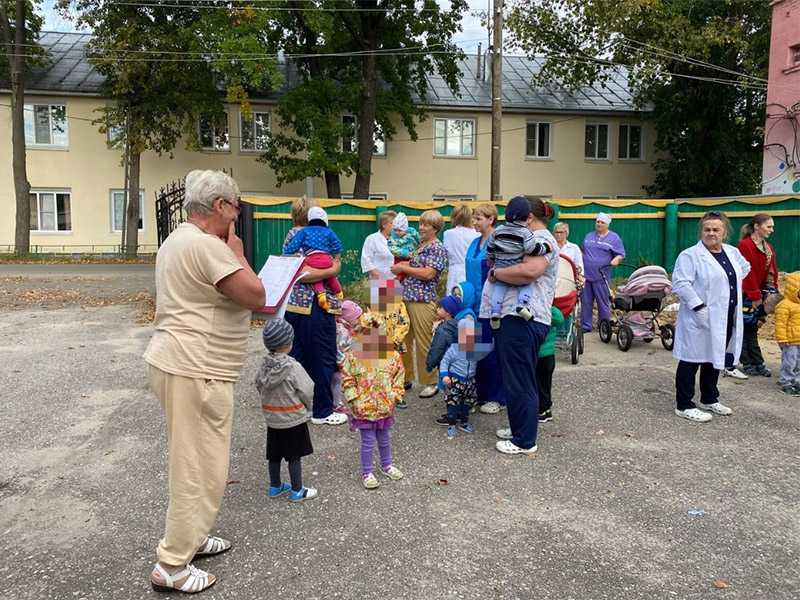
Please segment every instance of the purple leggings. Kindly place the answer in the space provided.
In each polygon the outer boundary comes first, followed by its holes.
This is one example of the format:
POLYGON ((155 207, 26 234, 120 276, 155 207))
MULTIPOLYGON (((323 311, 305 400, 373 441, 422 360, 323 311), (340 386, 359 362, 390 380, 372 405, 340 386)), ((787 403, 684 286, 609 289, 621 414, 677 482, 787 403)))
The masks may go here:
POLYGON ((390 429, 360 429, 361 439, 361 458, 362 474, 366 475, 373 472, 373 452, 377 444, 381 461, 382 470, 388 468, 392 463, 391 440, 390 429))

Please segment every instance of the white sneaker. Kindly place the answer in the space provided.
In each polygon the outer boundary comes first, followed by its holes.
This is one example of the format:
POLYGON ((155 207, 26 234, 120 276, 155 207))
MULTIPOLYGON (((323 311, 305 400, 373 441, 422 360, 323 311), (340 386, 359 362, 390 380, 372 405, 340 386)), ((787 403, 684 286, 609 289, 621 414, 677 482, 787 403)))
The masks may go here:
POLYGON ((719 402, 717 402, 710 404, 703 404, 701 409, 712 412, 718 415, 727 416, 731 415, 733 412, 731 408, 719 402))
POLYGON ((680 417, 696 422, 706 422, 712 420, 712 415, 697 408, 690 408, 685 410, 681 410, 675 409, 675 414, 680 417))
POLYGON ((496 442, 496 449, 500 452, 505 454, 514 455, 520 454, 531 455, 535 454, 537 450, 537 446, 535 445, 528 449, 524 449, 517 446, 510 441, 505 440, 496 442))
POLYGON ((333 412, 328 416, 324 418, 311 418, 311 423, 318 425, 340 425, 346 423, 348 420, 346 415, 342 413, 333 412))
POLYGON ((434 385, 428 385, 419 392, 419 397, 423 399, 431 398, 438 394, 438 388, 434 385))
POLYGON ((513 436, 510 428, 503 428, 496 430, 496 435, 499 439, 504 440, 510 440, 513 436))
POLYGON ((480 412, 486 414, 494 414, 498 413, 501 409, 500 403, 494 401, 490 401, 483 404, 479 407, 480 412))
POLYGON ((723 369, 722 372, 723 377, 729 377, 733 378, 735 382, 743 381, 749 379, 748 375, 738 369, 734 367, 735 368, 729 369, 723 369))

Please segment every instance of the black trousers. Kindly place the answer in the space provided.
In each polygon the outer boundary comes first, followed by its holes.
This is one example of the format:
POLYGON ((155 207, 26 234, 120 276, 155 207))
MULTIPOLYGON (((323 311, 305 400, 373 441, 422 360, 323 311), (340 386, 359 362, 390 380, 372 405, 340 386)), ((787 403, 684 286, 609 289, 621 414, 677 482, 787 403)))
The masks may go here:
POLYGON ((758 322, 754 323, 745 323, 743 329, 743 335, 742 348, 740 362, 744 367, 753 366, 759 366, 764 364, 764 360, 760 348, 758 340, 758 322))
POLYGON ((555 355, 548 355, 550 356, 539 357, 536 366, 536 378, 539 395, 539 413, 541 414, 552 409, 552 395, 551 391, 552 385, 553 375, 555 367, 555 355))
MULTIPOLYGON (((696 407, 693 401, 695 390, 695 382, 698 369, 700 370, 700 400, 702 404, 712 404, 718 401, 719 393, 717 385, 720 371, 714 368, 712 363, 694 363, 680 360, 676 372, 676 408, 681 411, 696 407)), ((735 321, 735 305, 728 309, 726 328, 726 349, 730 343, 735 321)), ((729 357, 726 353, 726 367, 729 357)))

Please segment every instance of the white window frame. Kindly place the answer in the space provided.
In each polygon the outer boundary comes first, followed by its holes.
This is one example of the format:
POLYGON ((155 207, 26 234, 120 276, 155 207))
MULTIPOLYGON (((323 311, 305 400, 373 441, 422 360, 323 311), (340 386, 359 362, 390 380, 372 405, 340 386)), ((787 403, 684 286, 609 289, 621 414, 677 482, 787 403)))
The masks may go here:
POLYGON ((530 120, 526 122, 525 137, 525 158, 532 160, 552 160, 552 131, 553 129, 551 121, 542 121, 530 120), (539 126, 547 125, 548 134, 547 145, 547 153, 543 155, 539 154, 539 142, 541 130, 539 126), (528 143, 529 139, 528 134, 528 126, 535 125, 536 130, 535 147, 535 154, 528 154, 528 143))
MULTIPOLYGON (((352 138, 342 137, 340 141, 340 147, 342 152, 346 153, 348 152, 357 153, 358 149, 358 144, 359 130, 356 116, 350 114, 342 115, 342 125, 345 126, 345 120, 352 120, 353 126, 353 133, 352 138), (345 147, 348 139, 350 140, 350 148, 345 147)), ((373 157, 385 157, 387 144, 383 135, 377 122, 376 121, 373 131, 373 157), (378 146, 379 142, 382 146, 378 146)))
POLYGON ((203 121, 208 119, 208 117, 201 116, 198 121, 197 129, 198 135, 198 140, 200 144, 201 150, 208 152, 230 152, 230 128, 229 115, 227 110, 223 111, 224 117, 225 131, 227 134, 227 143, 223 146, 216 146, 216 141, 219 136, 217 128, 222 123, 218 124, 210 123, 212 128, 212 136, 215 145, 212 147, 207 147, 202 145, 202 131, 203 121))
POLYGON ((122 148, 123 144, 121 140, 114 141, 114 137, 116 137, 117 133, 123 134, 123 131, 121 127, 108 126, 106 134, 107 134, 107 138, 106 142, 109 149, 117 149, 122 148))
POLYGON ((610 156, 611 142, 611 128, 609 122, 586 122, 584 129, 584 159, 592 161, 602 161, 606 162, 611 160, 610 156), (586 150, 587 132, 585 131, 590 127, 595 127, 595 156, 586 156, 586 150), (601 126, 606 126, 606 157, 599 157, 599 131, 601 126))
POLYGON ((640 162, 644 160, 644 130, 641 124, 624 122, 619 124, 617 132, 618 133, 617 142, 618 149, 617 156, 618 160, 623 161, 627 161, 640 162), (637 127, 639 130, 639 148, 640 152, 638 157, 630 157, 631 139, 630 133, 632 127, 637 127), (620 146, 622 138, 622 128, 627 126, 628 130, 626 135, 627 141, 626 156, 623 157, 619 156, 621 150, 620 146))
MULTIPOLYGON (((370 193, 368 197, 369 200, 373 200, 384 201, 388 199, 388 194, 384 193, 370 193)), ((341 199, 347 199, 351 200, 354 199, 354 195, 351 193, 341 193, 341 199)))
MULTIPOLYGON (((117 188, 109 190, 110 218, 110 222, 111 232, 117 233, 122 231, 121 227, 116 229, 116 211, 115 194, 123 194, 123 202, 125 190, 117 188)), ((143 225, 138 229, 139 233, 145 231, 144 204, 144 189, 140 189, 139 196, 139 217, 143 225)), ((121 218, 119 222, 123 222, 121 218)))
POLYGON ((261 148, 258 147, 257 138, 255 128, 255 121, 256 115, 262 115, 266 116, 266 134, 268 138, 271 134, 272 119, 270 111, 260 110, 252 109, 247 121, 245 121, 246 116, 244 112, 240 111, 239 127, 240 139, 240 151, 248 153, 260 153, 265 151, 267 147, 261 148), (255 147, 253 148, 245 148, 244 130, 245 126, 252 127, 252 137, 255 147))
POLYGON ((31 235, 71 235, 73 231, 72 214, 72 193, 70 189, 46 188, 32 188, 29 193, 32 196, 36 196, 37 225, 37 229, 30 229, 31 235), (57 229, 42 229, 42 221, 41 198, 41 194, 53 194, 54 198, 54 221, 57 229), (61 194, 69 196, 70 210, 70 229, 58 230, 58 223, 57 195, 61 194))
POLYGON ((476 157, 477 145, 477 119, 473 118, 451 117, 437 117, 433 119, 433 155, 436 157, 458 159, 467 159, 476 157), (465 137, 462 131, 459 135, 460 141, 459 146, 460 154, 449 154, 447 151, 448 132, 452 121, 461 121, 463 130, 463 122, 469 122, 472 124, 471 143, 471 153, 467 154, 463 152, 465 137), (444 138, 436 136, 437 124, 444 121, 444 138), (437 152, 437 142, 443 138, 444 148, 444 153, 437 152))
POLYGON ((69 149, 69 132, 67 108, 66 104, 54 103, 26 103, 24 106, 24 119, 25 141, 26 147, 33 148, 60 149, 69 149), (48 121, 48 127, 50 139, 49 143, 36 142, 36 124, 35 120, 37 107, 47 107, 48 121), (54 143, 53 126, 53 108, 62 108, 64 112, 64 119, 63 123, 64 129, 63 133, 64 139, 63 143, 54 143))

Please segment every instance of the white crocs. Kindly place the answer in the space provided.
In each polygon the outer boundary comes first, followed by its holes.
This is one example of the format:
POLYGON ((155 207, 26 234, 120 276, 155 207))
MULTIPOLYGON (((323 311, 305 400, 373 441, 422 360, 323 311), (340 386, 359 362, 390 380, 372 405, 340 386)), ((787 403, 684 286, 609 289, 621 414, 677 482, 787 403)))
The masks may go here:
POLYGON ((675 409, 675 414, 680 417, 684 418, 691 421, 701 423, 709 421, 712 419, 712 415, 697 408, 691 408, 684 410, 675 409))
POLYGON ((333 412, 325 418, 311 418, 311 423, 317 425, 340 425, 345 423, 349 420, 345 414, 337 412, 333 412))

